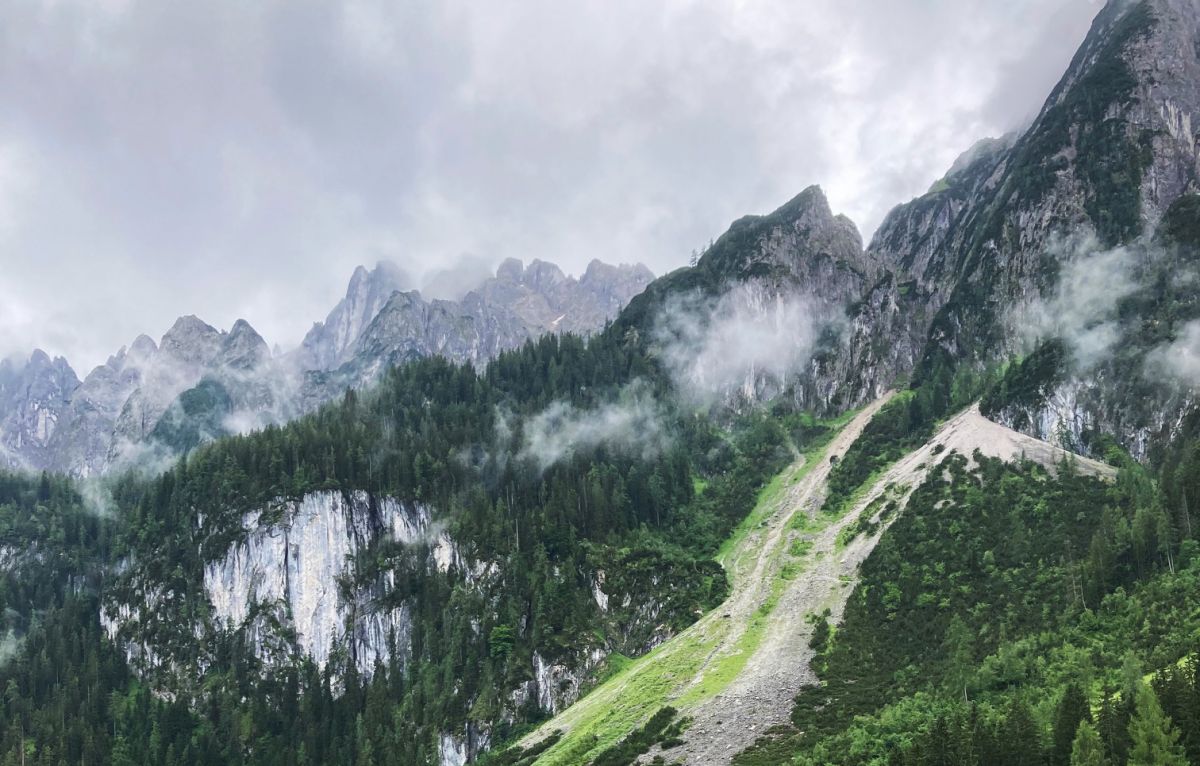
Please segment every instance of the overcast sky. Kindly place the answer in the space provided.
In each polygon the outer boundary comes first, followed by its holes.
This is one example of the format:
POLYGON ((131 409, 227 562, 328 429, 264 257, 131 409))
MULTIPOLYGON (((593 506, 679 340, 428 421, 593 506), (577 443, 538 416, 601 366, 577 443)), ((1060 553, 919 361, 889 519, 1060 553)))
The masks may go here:
POLYGON ((577 273, 592 259, 646 263, 659 274, 679 265, 742 214, 768 212, 814 182, 868 235, 890 207, 923 192, 974 139, 1018 127, 1033 115, 1064 68, 1100 5, 1088 0, 719 0, 696 2, 638 0, 451 2, 166 2, 162 0, 0 0, 0 355, 26 354, 34 345, 68 357, 80 374, 144 331, 157 339, 179 314, 194 313, 222 329, 244 316, 271 342, 289 347, 341 297, 353 266, 390 258, 418 276, 461 259, 544 258, 577 273))

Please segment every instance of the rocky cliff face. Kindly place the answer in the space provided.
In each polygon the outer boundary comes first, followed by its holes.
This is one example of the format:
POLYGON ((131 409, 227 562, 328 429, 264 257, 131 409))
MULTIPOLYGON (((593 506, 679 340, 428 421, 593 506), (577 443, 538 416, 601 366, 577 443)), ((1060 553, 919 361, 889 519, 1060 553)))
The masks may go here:
POLYGON ((464 286, 463 297, 457 300, 427 299, 409 285, 402 272, 392 264, 381 263, 369 273, 361 267, 355 272, 344 298, 323 322, 314 326, 295 355, 299 369, 330 372, 348 366, 364 381, 379 369, 411 357, 440 354, 458 362, 484 363, 496 354, 546 332, 572 332, 586 335, 599 329, 654 279, 646 266, 613 266, 594 260, 579 280, 565 275, 557 265, 534 259, 527 268, 520 260, 508 259, 497 268, 496 274, 477 285, 464 286))
POLYGON ((59 424, 67 410, 71 394, 79 384, 78 377, 63 358, 52 359, 39 349, 23 364, 7 359, 0 362, 0 460, 4 460, 10 467, 37 468, 52 455, 52 446, 59 424))
POLYGON ((345 296, 322 322, 315 324, 305 337, 296 353, 297 359, 296 366, 301 369, 328 370, 338 367, 349 359, 348 352, 367 326, 378 314, 394 293, 411 288, 408 278, 394 265, 388 262, 381 262, 370 272, 360 265, 353 274, 345 296))
POLYGON ((729 405, 787 395, 801 408, 824 412, 840 411, 870 401, 910 369, 919 355, 928 313, 923 294, 892 261, 874 249, 865 249, 853 222, 832 212, 822 191, 814 185, 770 215, 740 218, 693 265, 658 280, 632 303, 619 322, 631 338, 647 339, 651 353, 665 360, 685 389, 699 387, 729 405))
POLYGON ((425 301, 417 292, 395 293, 354 344, 349 368, 354 368, 358 386, 374 380, 383 369, 416 357, 439 355, 457 362, 468 362, 481 365, 501 351, 515 347, 530 337, 528 329, 515 314, 504 308, 491 308, 472 293, 460 302, 439 300, 425 301))
MULTIPOLYGON (((412 656, 415 613, 441 610, 446 604, 422 604, 413 583, 423 577, 442 578, 455 601, 466 598, 489 605, 506 582, 501 564, 473 557, 447 532, 445 523, 430 506, 360 491, 320 491, 292 500, 281 499, 243 514, 235 530, 217 529, 214 521, 199 515, 195 522, 205 561, 200 605, 182 584, 139 562, 127 561, 103 601, 101 623, 135 670, 150 683, 176 693, 195 693, 194 683, 224 646, 244 647, 265 674, 310 662, 339 678, 351 667, 368 679, 380 664, 403 667, 412 656)), ((534 707, 548 715, 572 705, 609 652, 629 646, 611 646, 587 635, 576 638, 577 652, 563 654, 566 637, 556 638, 557 654, 552 657, 533 652, 526 673, 505 681, 506 710, 497 711, 501 719, 513 721, 516 711, 534 707)), ((491 736, 487 723, 472 721, 440 734, 439 749, 443 764, 467 763, 489 747, 491 736)), ((667 637, 658 608, 643 589, 616 593, 638 624, 613 623, 641 638, 656 630, 645 652, 667 637)), ((608 619, 608 595, 601 590, 602 574, 595 589, 598 620, 608 619)))
POLYGON ((456 301, 423 298, 418 291, 395 292, 345 350, 338 374, 359 386, 374 380, 382 369, 417 356, 441 355, 454 361, 481 365, 501 352, 549 332, 570 332, 586 335, 598 330, 651 282, 654 276, 643 266, 611 266, 594 261, 579 280, 567 276, 556 265, 535 259, 527 268, 519 261, 511 258, 500 265, 495 275, 456 301))
POLYGON ((615 317, 624 306, 653 280, 653 275, 644 265, 610 265, 594 260, 578 280, 567 276, 554 264, 534 259, 526 268, 519 260, 507 259, 497 270, 496 276, 468 294, 462 303, 475 312, 483 312, 487 307, 504 308, 515 317, 531 336, 549 332, 570 332, 580 334, 590 334, 615 317))
MULTIPOLYGON (((1065 438, 1083 450, 1098 432, 1110 433, 1140 457, 1147 457, 1154 441, 1168 436, 1192 398, 1186 392, 1194 382, 1171 385, 1150 364, 1198 316, 1190 298, 1171 289, 1171 280, 1189 280, 1194 267, 1185 251, 1196 246, 1163 238, 1162 224, 1196 187, 1198 159, 1193 115, 1200 106, 1200 8, 1185 0, 1156 0, 1144 2, 1109 2, 1098 15, 1084 44, 1032 125, 1015 140, 991 145, 921 199, 892 211, 871 247, 910 276, 929 297, 931 323, 917 374, 964 361, 979 368, 1032 351, 1038 343, 1058 337, 1069 347, 1056 374, 1057 387, 1034 400, 1011 402, 992 414, 1043 439, 1065 438), (1100 269, 1115 248, 1128 248, 1130 265, 1093 290, 1110 304, 1106 312, 1080 315, 1068 298, 1073 270, 1100 269), (1102 349, 1091 347, 1101 334, 1109 335, 1102 349), (1048 305, 1058 317, 1040 316, 1048 305)), ((1196 217, 1194 208, 1183 203, 1175 218, 1196 217)))
POLYGON ((276 664, 299 657, 311 658, 322 670, 338 652, 368 676, 378 661, 387 661, 392 646, 402 651, 408 646, 411 620, 406 603, 384 606, 395 589, 394 573, 375 582, 359 583, 355 564, 361 555, 384 542, 410 546, 422 545, 430 548, 430 565, 445 572, 457 557, 451 539, 431 529, 428 508, 401 504, 390 498, 375 499, 365 493, 322 492, 264 511, 251 512, 243 518, 244 539, 231 546, 225 555, 205 567, 204 588, 212 607, 216 628, 246 632, 248 644, 264 662, 276 664), (343 588, 343 583, 357 583, 357 587, 343 588))
MULTIPOLYGON (((378 661, 387 661, 393 648, 406 655, 411 624, 408 601, 396 592, 395 574, 391 570, 377 579, 367 573, 363 562, 383 546, 398 546, 416 549, 429 569, 445 573, 463 563, 452 540, 432 525, 429 508, 360 492, 315 492, 295 501, 282 500, 244 515, 229 547, 211 557, 204 569, 203 591, 210 606, 207 619, 183 631, 197 637, 197 643, 173 657, 171 650, 146 638, 180 629, 157 625, 153 606, 165 597, 161 587, 133 569, 129 585, 110 595, 104 606, 104 624, 112 639, 122 644, 131 663, 150 677, 208 663, 203 653, 218 643, 216 636, 237 634, 267 669, 311 660, 321 669, 333 661, 339 669, 351 664, 368 676, 378 661)), ((204 534, 206 521, 200 517, 197 533, 204 534)))
POLYGON ((157 344, 146 335, 137 338, 128 349, 123 348, 89 373, 82 383, 70 394, 68 406, 63 418, 63 427, 57 432, 44 465, 84 477, 99 474, 106 467, 117 418, 130 397, 141 385, 143 372, 159 349, 157 344))

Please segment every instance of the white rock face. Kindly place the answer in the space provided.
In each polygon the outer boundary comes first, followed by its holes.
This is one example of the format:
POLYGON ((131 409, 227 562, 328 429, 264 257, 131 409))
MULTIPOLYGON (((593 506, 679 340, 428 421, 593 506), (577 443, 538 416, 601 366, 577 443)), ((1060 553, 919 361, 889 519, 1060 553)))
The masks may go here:
POLYGON ((439 740, 439 761, 441 766, 463 766, 476 758, 490 746, 490 735, 468 723, 464 731, 456 733, 441 733, 439 740))
POLYGON ((441 734, 439 746, 439 758, 442 766, 464 766, 468 760, 467 742, 450 734, 441 734))
POLYGON ((609 596, 603 591, 603 587, 605 580, 605 574, 602 570, 596 573, 596 579, 593 585, 593 597, 597 605, 601 612, 608 612, 609 596))
POLYGON ((284 502, 282 509, 266 509, 246 514, 242 521, 248 537, 231 547, 224 559, 206 566, 204 584, 217 624, 227 629, 244 629, 252 633, 259 657, 268 661, 287 648, 270 620, 258 619, 264 612, 273 615, 284 628, 294 631, 294 650, 310 658, 322 669, 336 652, 347 652, 360 672, 369 675, 376 661, 388 661, 392 645, 402 650, 408 647, 411 623, 408 607, 384 608, 375 602, 391 588, 391 576, 361 588, 343 588, 340 583, 354 580, 356 556, 382 538, 405 543, 432 542, 434 557, 440 569, 459 558, 451 539, 442 532, 430 540, 430 513, 424 506, 402 504, 390 498, 375 498, 362 491, 346 496, 339 492, 311 493, 298 502, 284 502), (263 524, 264 515, 277 516, 278 522, 263 524))
MULTIPOLYGON (((122 634, 122 627, 132 626, 135 633, 141 626, 141 608, 136 608, 127 603, 120 604, 105 604, 101 606, 99 617, 101 626, 111 641, 120 647, 128 664, 132 667, 145 670, 161 668, 167 664, 151 645, 142 640, 130 639, 122 634)), ((152 613, 162 601, 163 595, 160 589, 155 588, 145 591, 141 595, 143 608, 152 613)))
POLYGON ((551 663, 537 653, 533 653, 533 666, 535 677, 530 683, 533 687, 530 691, 536 700, 540 709, 548 714, 553 715, 571 705, 578 699, 582 682, 607 656, 605 650, 599 647, 594 647, 579 667, 551 663))

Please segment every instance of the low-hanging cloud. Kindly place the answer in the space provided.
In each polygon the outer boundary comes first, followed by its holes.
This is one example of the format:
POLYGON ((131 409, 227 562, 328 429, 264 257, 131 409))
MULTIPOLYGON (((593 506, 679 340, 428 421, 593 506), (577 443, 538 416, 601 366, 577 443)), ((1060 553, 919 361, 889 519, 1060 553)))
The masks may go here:
POLYGON ((760 285, 748 283, 735 286, 717 298, 693 295, 670 302, 659 316, 655 332, 661 355, 679 391, 694 403, 707 404, 740 392, 752 399, 763 385, 781 386, 809 363, 823 332, 836 328, 842 319, 822 304, 804 295, 774 293, 760 285))
POLYGON ((464 253, 456 259, 441 267, 433 269, 422 275, 419 288, 422 296, 427 299, 454 300, 461 300, 466 293, 477 288, 496 272, 493 259, 484 256, 468 253, 464 253))
POLYGON ((116 504, 109 485, 105 479, 93 477, 80 482, 78 486, 84 509, 91 514, 103 518, 113 518, 116 513, 116 504))
POLYGON ((1185 325, 1175 340, 1154 349, 1146 356, 1146 371, 1155 376, 1162 375, 1189 388, 1200 388, 1200 319, 1185 325))
POLYGON ((19 636, 10 628, 4 635, 0 636, 0 667, 2 667, 19 654, 24 642, 24 638, 19 636))
POLYGON ((623 388, 615 400, 592 409, 581 409, 562 401, 555 402, 526 421, 523 428, 523 439, 519 457, 530 461, 543 471, 561 460, 568 459, 577 452, 601 446, 645 458, 661 452, 672 442, 662 409, 646 385, 636 382, 623 388))
POLYGON ((1137 289, 1138 246, 1103 249, 1091 236, 1052 242, 1048 254, 1063 264, 1053 294, 1019 304, 1008 313, 1007 321, 1027 350, 1047 338, 1061 338, 1069 347, 1077 364, 1083 369, 1089 369, 1107 357, 1120 334, 1117 316, 1119 303, 1137 289))

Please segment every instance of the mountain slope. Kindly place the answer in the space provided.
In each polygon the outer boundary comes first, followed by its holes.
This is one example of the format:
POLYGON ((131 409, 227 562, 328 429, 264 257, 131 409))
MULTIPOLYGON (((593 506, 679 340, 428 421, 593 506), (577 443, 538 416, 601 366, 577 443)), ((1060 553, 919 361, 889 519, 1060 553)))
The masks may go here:
POLYGON ((22 467, 39 465, 52 450, 51 443, 59 420, 65 417, 70 395, 80 383, 65 359, 59 358, 52 360, 44 352, 36 351, 26 363, 19 366, 11 360, 0 361, 0 433, 0 456, 9 465, 22 467))
MULTIPOLYGON (((385 375, 380 388, 324 407, 290 425, 203 448, 161 479, 160 490, 132 487, 121 505, 133 509, 128 565, 107 592, 103 624, 137 673, 154 684, 192 695, 201 667, 207 676, 232 672, 254 687, 312 665, 333 681, 355 675, 383 680, 417 673, 438 702, 403 730, 417 748, 435 746, 443 763, 474 756, 513 727, 565 708, 589 685, 609 657, 644 654, 721 598, 726 585, 713 555, 791 443, 804 444, 825 431, 797 414, 779 421, 755 411, 720 413, 718 423, 677 403, 674 392, 683 383, 663 355, 658 316, 646 315, 642 336, 627 314, 585 344, 572 335, 551 336, 498 357, 484 371, 416 357, 385 375), (470 656, 480 673, 448 686, 445 673, 470 656), (231 667, 220 660, 232 643, 248 665, 231 667), (183 562, 178 576, 157 566, 160 561, 183 562)), ((734 291, 751 315, 802 292, 838 320, 865 288, 870 267, 852 224, 833 216, 819 190, 811 190, 758 225, 737 225, 699 265, 694 283, 715 297, 734 291)), ((406 312, 437 312, 450 322, 453 306, 397 292, 359 339, 373 356, 464 333, 417 335, 412 346, 395 343, 433 321, 405 322, 406 312)), ((670 286, 683 272, 652 289, 668 311, 673 299, 696 297, 670 286)), ((761 356, 741 358, 729 381, 755 380, 761 356)), ((562 281, 541 265, 522 278, 556 286, 562 281)), ((420 700, 407 686, 394 698, 408 706, 420 700)), ((779 371, 804 378, 804 364, 779 371)), ((793 384, 780 376, 768 385, 793 384)))
POLYGON ((676 382, 686 389, 690 382, 715 391, 727 402, 766 400, 781 395, 801 408, 828 414, 844 411, 875 399, 913 365, 919 352, 917 330, 921 325, 902 312, 904 284, 873 251, 864 251, 856 226, 842 215, 834 215, 820 187, 810 187, 769 215, 739 218, 691 267, 680 269, 655 281, 623 311, 614 326, 651 356, 664 358, 664 349, 680 342, 715 352, 706 379, 692 380, 701 369, 676 369, 676 382), (721 344, 722 334, 750 325, 768 328, 754 341, 763 347, 759 354, 739 352, 737 341, 721 344), (778 357, 789 362, 782 365, 773 363, 778 357), (726 371, 725 358, 735 360, 726 371))
POLYGON ((1029 459, 1053 471, 1066 459, 1081 474, 1115 478, 1116 469, 1069 453, 986 420, 974 406, 947 421, 928 442, 908 454, 862 489, 853 502, 830 513, 823 511, 830 468, 844 454, 891 395, 858 412, 826 447, 813 451, 784 470, 761 498, 746 533, 721 560, 732 576, 730 596, 708 615, 547 723, 523 742, 530 749, 555 731, 566 734, 536 760, 539 765, 585 763, 634 729, 658 709, 668 705, 690 720, 681 740, 663 754, 672 761, 701 764, 726 764, 767 730, 788 723, 796 691, 818 682, 810 664, 814 654, 810 644, 817 614, 837 624, 857 581, 857 572, 891 522, 904 512, 912 493, 954 455, 1010 460, 1029 459))

